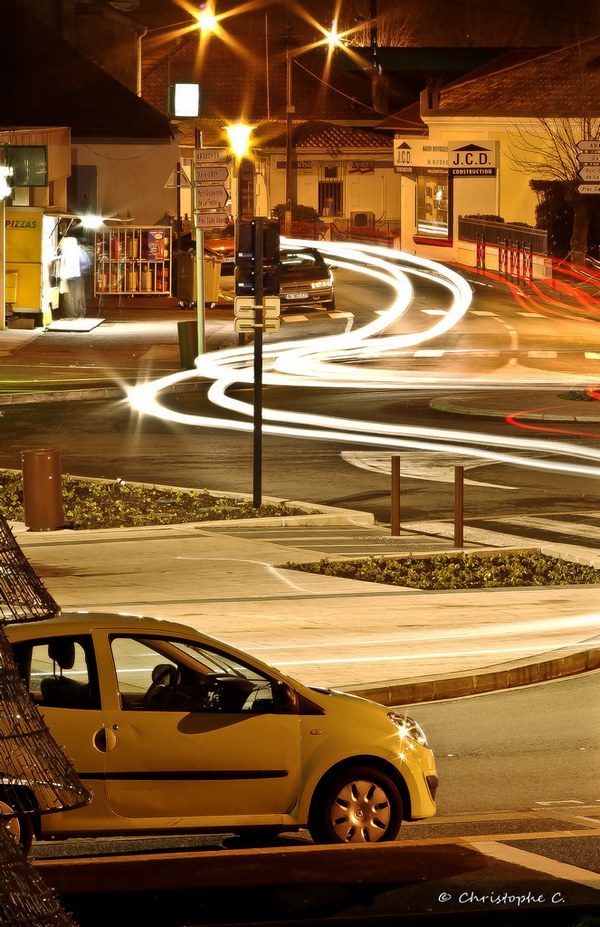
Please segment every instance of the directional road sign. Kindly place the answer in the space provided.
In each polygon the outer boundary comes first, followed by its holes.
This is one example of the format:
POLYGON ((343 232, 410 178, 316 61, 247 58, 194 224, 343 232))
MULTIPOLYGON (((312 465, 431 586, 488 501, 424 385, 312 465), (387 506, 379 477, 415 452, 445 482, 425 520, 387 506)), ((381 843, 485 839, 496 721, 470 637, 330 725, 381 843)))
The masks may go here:
POLYGON ((253 332, 256 328, 260 327, 264 333, 278 332, 280 328, 280 318, 270 319, 265 319, 260 326, 255 323, 253 319, 249 319, 237 317, 234 320, 234 331, 239 333, 248 332, 253 332))
POLYGON ((578 153, 577 159, 580 164, 600 164, 600 150, 592 152, 582 152, 578 153))
POLYGON ((194 167, 194 178, 196 184, 203 183, 216 183, 226 181, 229 175, 227 167, 220 165, 215 166, 210 166, 194 167))
POLYGON ((196 193, 196 207, 199 209, 221 209, 226 205, 229 198, 229 194, 225 187, 221 184, 215 185, 207 185, 198 187, 196 193))
POLYGON ((596 182, 600 182, 600 164, 596 165, 588 165, 579 169, 579 176, 583 181, 596 182))
POLYGON ((224 212, 196 212, 195 217, 196 227, 201 228, 213 229, 216 228, 225 228, 231 221, 231 216, 224 212))
POLYGON ((583 140, 577 143, 577 146, 580 151, 600 151, 600 138, 595 140, 583 140))
POLYGON ((226 162, 228 157, 228 152, 226 148, 199 148, 194 150, 194 162, 226 162))
MULTIPOLYGON (((255 304, 254 297, 239 296, 234 298, 234 313, 235 317, 248 319, 253 318, 257 309, 262 308, 255 304)), ((279 317, 280 313, 280 298, 276 296, 264 296, 263 301, 262 310, 264 319, 273 319, 279 317)))
POLYGON ((580 194, 600 194, 600 183, 587 183, 583 184, 580 184, 577 189, 580 194))

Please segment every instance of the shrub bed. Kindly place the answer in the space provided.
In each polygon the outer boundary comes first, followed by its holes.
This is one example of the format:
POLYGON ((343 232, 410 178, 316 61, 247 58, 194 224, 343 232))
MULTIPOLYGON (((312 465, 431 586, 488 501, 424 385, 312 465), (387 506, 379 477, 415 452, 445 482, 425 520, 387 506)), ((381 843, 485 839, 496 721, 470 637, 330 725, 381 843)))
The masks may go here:
POLYGON ((316 563, 301 564, 288 562, 283 567, 295 570, 343 578, 429 590, 442 590, 475 588, 588 584, 600 583, 600 571, 590 566, 565 561, 537 553, 518 552, 485 556, 474 553, 440 555, 401 558, 371 557, 353 561, 333 561, 324 559, 316 563))
MULTIPOLYGON (((251 501, 213 495, 206 490, 188 491, 127 483, 123 481, 96 481, 64 476, 62 483, 62 499, 66 527, 80 529, 153 526, 192 522, 290 515, 306 515, 305 510, 283 503, 262 505, 259 510, 254 508, 251 501)), ((0 471, 0 510, 8 520, 24 521, 22 477, 20 473, 0 471)))

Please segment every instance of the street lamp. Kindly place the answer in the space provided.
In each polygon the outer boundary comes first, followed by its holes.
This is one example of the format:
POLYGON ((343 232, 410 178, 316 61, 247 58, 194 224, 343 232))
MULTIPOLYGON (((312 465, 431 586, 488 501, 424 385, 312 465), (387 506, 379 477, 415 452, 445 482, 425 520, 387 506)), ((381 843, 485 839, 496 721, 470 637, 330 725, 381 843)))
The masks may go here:
POLYGON ((324 39, 293 52, 290 47, 289 34, 286 49, 286 163, 284 233, 287 237, 291 236, 292 226, 292 121, 295 110, 293 102, 292 73, 292 62, 301 55, 319 46, 326 45, 330 53, 337 47, 342 45, 341 36, 337 31, 337 25, 335 20, 330 31, 324 31, 324 39))

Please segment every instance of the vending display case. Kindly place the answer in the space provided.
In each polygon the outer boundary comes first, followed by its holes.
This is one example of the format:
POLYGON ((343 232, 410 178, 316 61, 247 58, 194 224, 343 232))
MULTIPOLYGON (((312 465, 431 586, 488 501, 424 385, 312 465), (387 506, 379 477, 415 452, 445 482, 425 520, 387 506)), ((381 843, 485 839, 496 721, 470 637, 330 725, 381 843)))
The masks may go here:
POLYGON ((170 227, 129 227, 113 228, 95 232, 94 295, 100 297, 104 295, 142 295, 171 296, 171 240, 172 232, 170 227))

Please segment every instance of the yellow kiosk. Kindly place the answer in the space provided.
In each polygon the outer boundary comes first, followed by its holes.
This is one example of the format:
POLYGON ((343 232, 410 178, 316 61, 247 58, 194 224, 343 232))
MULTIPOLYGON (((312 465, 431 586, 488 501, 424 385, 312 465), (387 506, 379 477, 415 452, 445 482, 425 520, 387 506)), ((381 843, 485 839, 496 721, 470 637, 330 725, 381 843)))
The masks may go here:
POLYGON ((51 273, 57 255, 58 227, 59 216, 45 215, 43 208, 24 206, 7 206, 5 212, 6 297, 9 317, 15 320, 24 319, 30 320, 33 327, 44 326, 52 321, 53 311, 59 308, 59 281, 51 273))

